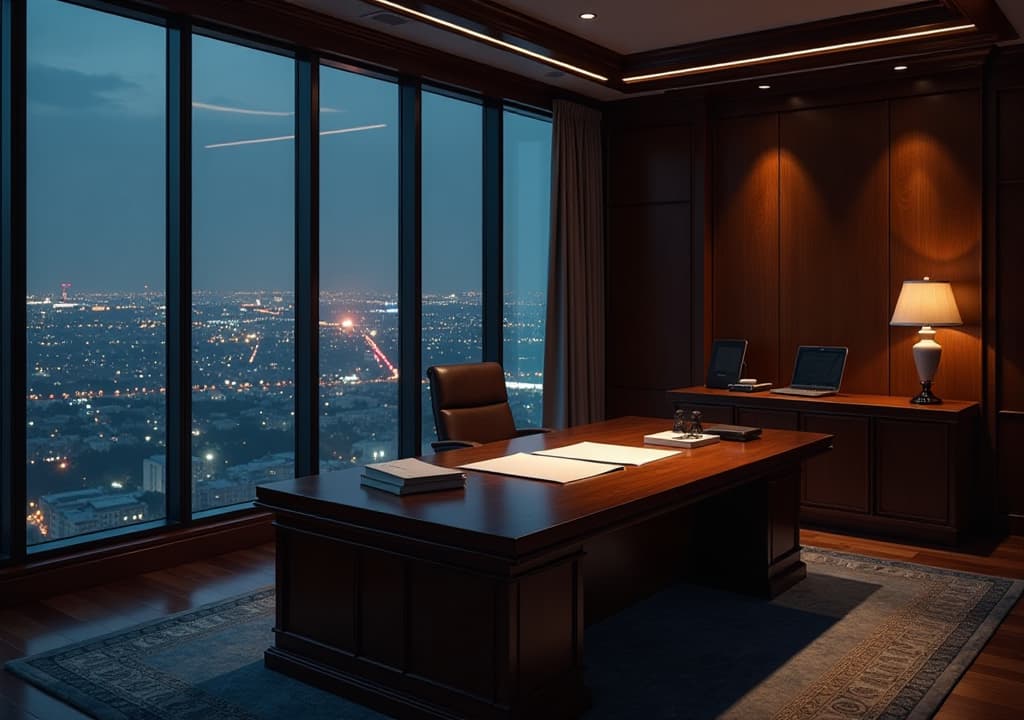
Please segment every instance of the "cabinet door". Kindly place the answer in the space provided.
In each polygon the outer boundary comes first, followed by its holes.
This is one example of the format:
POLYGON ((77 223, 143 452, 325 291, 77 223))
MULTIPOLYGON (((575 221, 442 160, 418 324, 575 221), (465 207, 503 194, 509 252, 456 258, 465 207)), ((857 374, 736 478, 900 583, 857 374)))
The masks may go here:
POLYGON ((805 462, 802 495, 802 504, 867 513, 870 508, 870 464, 869 419, 864 417, 832 415, 803 414, 800 427, 803 431, 831 434, 835 436, 832 450, 805 462))
POLYGON ((943 423, 878 420, 876 424, 876 512, 881 515, 945 524, 949 522, 950 437, 951 427, 943 423))
POLYGON ((786 430, 798 430, 798 416, 796 412, 788 411, 770 410, 746 408, 737 408, 737 425, 786 430))

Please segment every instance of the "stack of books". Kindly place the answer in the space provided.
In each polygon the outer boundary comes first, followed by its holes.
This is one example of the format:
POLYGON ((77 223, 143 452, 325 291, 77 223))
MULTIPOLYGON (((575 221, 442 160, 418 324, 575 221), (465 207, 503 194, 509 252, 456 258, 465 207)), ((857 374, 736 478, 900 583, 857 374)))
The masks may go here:
POLYGON ((465 476, 463 472, 438 466, 413 458, 407 458, 388 462, 371 464, 365 467, 362 474, 361 485, 385 491, 398 495, 403 495, 465 487, 465 476))

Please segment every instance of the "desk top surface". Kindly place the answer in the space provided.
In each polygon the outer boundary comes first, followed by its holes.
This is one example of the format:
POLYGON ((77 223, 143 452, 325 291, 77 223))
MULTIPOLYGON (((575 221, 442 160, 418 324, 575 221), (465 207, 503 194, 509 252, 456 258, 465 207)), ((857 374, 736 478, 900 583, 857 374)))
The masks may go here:
MULTIPOLYGON (((678 456, 564 485, 479 472, 467 472, 466 488, 400 496, 360 486, 361 467, 257 486, 257 504, 270 510, 301 513, 329 520, 396 532, 501 555, 517 555, 576 537, 583 537, 635 517, 686 505, 703 496, 747 481, 825 451, 832 440, 830 435, 766 429, 761 438, 747 443, 725 442, 680 452, 678 456)), ((514 453, 560 447, 585 440, 641 447, 643 435, 671 428, 671 421, 655 418, 626 417, 600 423, 426 456, 424 460, 448 468, 514 453)))
POLYGON ((946 400, 940 405, 917 405, 910 403, 910 396, 875 395, 844 393, 819 397, 807 397, 775 394, 767 391, 753 392, 739 392, 701 386, 692 386, 667 391, 670 397, 691 396, 714 403, 741 403, 745 405, 757 405, 762 404, 766 407, 776 404, 781 405, 788 404, 794 407, 818 404, 824 407, 831 407, 837 411, 846 408, 872 409, 911 416, 929 413, 936 415, 955 415, 965 413, 979 412, 979 403, 971 401, 946 400))

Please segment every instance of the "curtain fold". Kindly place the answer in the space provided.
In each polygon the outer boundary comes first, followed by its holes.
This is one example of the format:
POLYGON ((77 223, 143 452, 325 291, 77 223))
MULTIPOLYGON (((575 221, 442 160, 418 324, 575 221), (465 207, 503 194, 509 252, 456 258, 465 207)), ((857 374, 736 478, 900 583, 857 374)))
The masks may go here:
POLYGON ((550 250, 543 395, 544 426, 562 428, 605 419, 605 281, 602 137, 600 112, 569 101, 556 100, 553 105, 551 244, 550 250))

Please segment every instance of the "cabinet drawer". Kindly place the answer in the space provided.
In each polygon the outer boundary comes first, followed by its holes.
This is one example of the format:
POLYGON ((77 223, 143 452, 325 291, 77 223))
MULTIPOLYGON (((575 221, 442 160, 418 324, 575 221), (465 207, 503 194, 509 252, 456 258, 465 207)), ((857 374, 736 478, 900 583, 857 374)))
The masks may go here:
POLYGON ((876 424, 876 512, 881 515, 945 524, 949 522, 950 515, 949 468, 950 427, 942 423, 878 420, 876 424))
POLYGON ((737 408, 737 424, 746 426, 786 430, 798 430, 798 416, 796 412, 746 408, 737 408))
POLYGON ((802 503, 809 505, 867 513, 870 509, 870 434, 868 418, 851 416, 804 414, 801 419, 801 430, 835 435, 832 451, 805 461, 802 494, 802 503))

